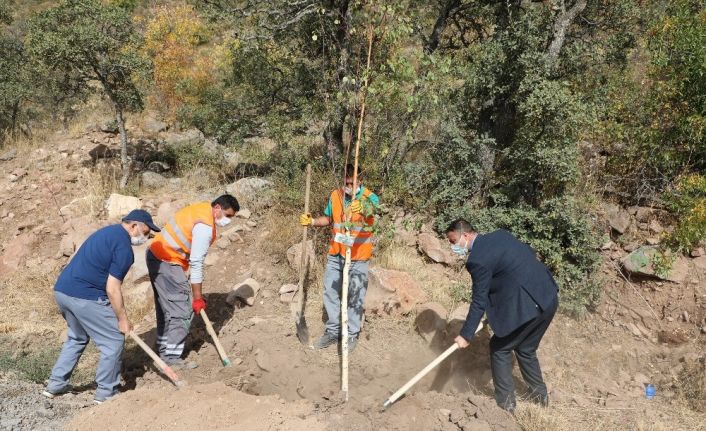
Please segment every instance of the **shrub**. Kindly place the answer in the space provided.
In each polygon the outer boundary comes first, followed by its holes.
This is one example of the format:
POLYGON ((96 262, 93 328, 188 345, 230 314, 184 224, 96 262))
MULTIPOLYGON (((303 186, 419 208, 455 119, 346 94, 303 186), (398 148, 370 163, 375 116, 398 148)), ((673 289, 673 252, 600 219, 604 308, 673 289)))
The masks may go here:
POLYGON ((671 190, 666 193, 666 199, 670 209, 679 219, 673 232, 668 235, 665 242, 669 248, 682 253, 686 253, 706 239, 706 175, 692 174, 679 179, 671 190))

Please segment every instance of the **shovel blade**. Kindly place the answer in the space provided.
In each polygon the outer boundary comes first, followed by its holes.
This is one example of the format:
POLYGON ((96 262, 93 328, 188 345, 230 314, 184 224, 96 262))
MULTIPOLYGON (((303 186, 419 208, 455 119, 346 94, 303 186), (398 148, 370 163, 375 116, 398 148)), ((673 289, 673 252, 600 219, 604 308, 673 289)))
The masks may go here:
POLYGON ((309 343, 309 332, 307 324, 303 315, 299 320, 296 321, 297 336, 299 340, 303 345, 307 346, 309 343))

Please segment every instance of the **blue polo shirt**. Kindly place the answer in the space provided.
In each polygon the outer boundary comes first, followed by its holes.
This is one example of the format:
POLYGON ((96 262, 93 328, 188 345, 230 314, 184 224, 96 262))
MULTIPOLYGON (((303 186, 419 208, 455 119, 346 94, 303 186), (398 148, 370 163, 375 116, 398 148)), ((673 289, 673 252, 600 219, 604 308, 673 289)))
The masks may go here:
POLYGON ((81 246, 72 259, 59 276, 54 288, 57 291, 72 297, 91 300, 108 299, 106 291, 106 285, 109 274, 122 281, 133 263, 134 259, 130 236, 121 224, 114 224, 100 229, 92 234, 81 246))

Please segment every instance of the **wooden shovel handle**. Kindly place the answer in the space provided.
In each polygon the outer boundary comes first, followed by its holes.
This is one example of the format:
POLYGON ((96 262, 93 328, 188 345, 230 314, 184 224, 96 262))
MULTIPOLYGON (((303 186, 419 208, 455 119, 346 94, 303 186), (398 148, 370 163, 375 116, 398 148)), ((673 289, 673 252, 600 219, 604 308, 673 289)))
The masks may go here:
POLYGON ((137 335, 132 330, 129 335, 142 349, 146 353, 147 353, 161 371, 177 386, 181 386, 181 381, 176 373, 137 335))
POLYGON ((211 337, 224 366, 229 366, 231 363, 225 351, 222 346, 218 337, 213 327, 211 322, 206 313, 202 308, 199 313, 203 320, 205 324, 207 331, 211 337))

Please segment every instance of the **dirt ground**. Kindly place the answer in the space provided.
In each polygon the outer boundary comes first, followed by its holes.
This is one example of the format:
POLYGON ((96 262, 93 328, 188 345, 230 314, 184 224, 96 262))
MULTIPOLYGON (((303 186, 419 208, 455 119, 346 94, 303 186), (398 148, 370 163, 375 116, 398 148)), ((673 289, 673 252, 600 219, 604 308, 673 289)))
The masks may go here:
MULTIPOLYGON (((199 368, 179 373, 189 384, 179 391, 160 374, 134 343, 128 341, 124 361, 124 392, 101 406, 92 405, 92 386, 79 387, 76 393, 45 401, 40 394, 42 386, 20 382, 15 375, 0 376, 0 430, 42 429, 111 430, 155 429, 302 430, 334 429, 347 430, 706 430, 706 416, 689 409, 680 389, 679 374, 686 364, 696 361, 706 353, 706 335, 701 332, 706 311, 706 272, 693 273, 683 284, 626 279, 616 274, 615 260, 608 255, 604 269, 606 295, 597 312, 579 318, 557 315, 538 352, 550 393, 551 406, 545 410, 521 400, 515 418, 494 405, 487 345, 489 334, 485 329, 468 349, 456 353, 412 389, 408 395, 386 410, 381 407, 386 398, 453 342, 453 327, 429 343, 415 332, 414 314, 399 318, 372 318, 365 322, 362 338, 350 358, 350 399, 345 404, 340 397, 340 358, 334 347, 318 352, 298 342, 288 304, 280 303, 278 291, 283 283, 296 283, 296 276, 282 255, 271 252, 268 220, 278 214, 253 213, 251 229, 240 233, 243 241, 212 249, 205 284, 207 311, 233 364, 224 369, 200 318, 195 319, 187 343, 188 359, 199 363, 199 368), (262 285, 253 306, 228 304, 225 299, 232 286, 251 276, 262 285), (650 382, 658 388, 654 400, 644 399, 644 384, 650 382)), ((59 143, 57 155, 40 148, 28 149, 26 156, 1 164, 0 189, 0 243, 31 240, 32 253, 23 257, 18 274, 0 280, 0 302, 22 304, 0 314, 0 333, 12 340, 10 348, 22 352, 56 343, 65 326, 52 301, 51 286, 63 261, 56 253, 64 221, 57 209, 77 198, 92 196, 90 168, 83 169, 81 153, 96 139, 84 137, 82 141, 59 143), (39 204, 51 208, 35 222, 31 216, 39 204), (20 180, 7 178, 19 169, 26 170, 20 180)), ((323 333, 321 288, 312 281, 305 314, 313 339, 323 333)), ((128 303, 140 336, 152 346, 155 340, 153 311, 147 306, 128 303)), ((78 368, 91 371, 98 356, 86 356, 78 368)), ((444 269, 444 275, 466 280, 464 271, 444 269)), ((156 194, 143 197, 151 211, 159 204, 156 194)), ((517 390, 520 397, 526 389, 516 369, 517 390)), ((85 213, 92 214, 93 197, 86 204, 85 213)), ((427 266, 420 256, 410 265, 427 266)))

